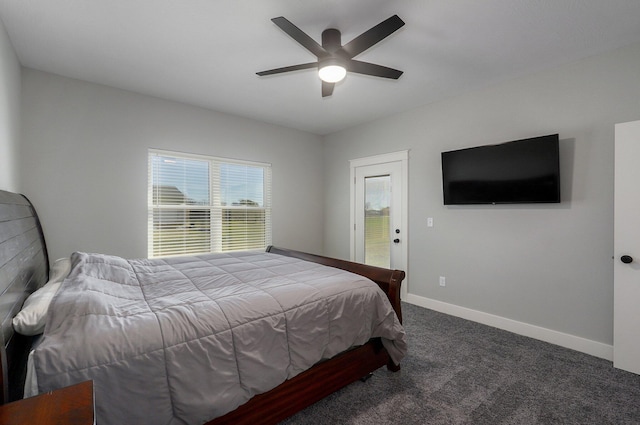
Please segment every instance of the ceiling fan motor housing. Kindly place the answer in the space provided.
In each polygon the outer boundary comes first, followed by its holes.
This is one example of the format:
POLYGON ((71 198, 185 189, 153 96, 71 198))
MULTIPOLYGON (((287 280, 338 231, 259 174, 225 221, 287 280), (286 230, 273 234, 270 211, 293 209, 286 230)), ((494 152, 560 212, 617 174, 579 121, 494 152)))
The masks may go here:
POLYGON ((350 59, 344 50, 342 50, 341 37, 340 31, 336 29, 331 28, 323 31, 322 34, 322 47, 327 51, 328 55, 324 57, 318 57, 318 70, 328 66, 338 66, 348 70, 348 63, 350 59))
POLYGON ((331 28, 323 31, 322 34, 322 47, 328 52, 332 54, 342 47, 341 40, 341 35, 340 31, 336 29, 331 28))

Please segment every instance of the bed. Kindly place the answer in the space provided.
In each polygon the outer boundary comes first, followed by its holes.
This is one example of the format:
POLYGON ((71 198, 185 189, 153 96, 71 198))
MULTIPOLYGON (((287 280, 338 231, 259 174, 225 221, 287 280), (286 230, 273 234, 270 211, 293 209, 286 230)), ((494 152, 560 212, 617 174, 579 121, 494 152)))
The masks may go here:
MULTIPOLYGON (((347 338, 340 335, 331 337, 329 344, 325 344, 324 354, 302 372, 293 367, 273 389, 257 388, 248 400, 232 401, 240 406, 207 423, 276 423, 331 393, 385 365, 392 370, 399 370, 397 363, 401 357, 389 344, 389 334, 382 337, 377 336, 336 353, 335 341, 347 338)), ((48 272, 46 248, 35 210, 23 196, 6 192, 0 192, 0 247, 0 277, 3 291, 0 297, 3 337, 2 352, 3 400, 15 398, 24 382, 25 358, 30 341, 13 332, 10 324, 28 294, 43 284, 47 279, 48 272)), ((361 283, 363 275, 378 284, 386 303, 396 321, 401 320, 400 299, 400 286, 405 274, 401 271, 387 270, 280 248, 270 247, 266 253, 256 255, 262 262, 260 267, 252 266, 248 273, 261 282, 266 271, 292 267, 315 270, 318 276, 327 273, 330 281, 339 272, 346 271, 358 275, 356 280, 361 283), (314 269, 320 265, 330 268, 314 269), (262 263, 276 268, 263 267, 262 263)), ((132 264, 136 271, 128 273, 137 279, 151 263, 133 263, 109 256, 93 256, 78 253, 73 262, 81 263, 81 257, 93 262, 114 262, 122 269, 132 264)), ((49 313, 51 331, 47 330, 44 340, 66 321, 56 319, 56 313, 49 313)), ((171 273, 176 274, 174 267, 182 274, 182 261, 193 261, 201 265, 214 260, 208 257, 191 260, 177 260, 177 266, 171 266, 171 273)), ((203 423, 202 416, 187 416, 187 422, 203 423)), ((62 289, 54 300, 54 304, 64 297, 62 289)), ((70 286, 73 279, 71 275, 62 285, 70 286)), ((245 261, 241 259, 223 257, 225 261, 245 261)), ((278 357, 267 357, 267 361, 277 361, 278 357)), ((149 269, 151 275, 162 274, 149 269)), ((40 385, 46 388, 46 377, 40 385)), ((270 353, 274 350, 266 350, 259 353, 270 353)), ((286 312, 295 311, 287 306, 286 312)), ((100 398, 100 391, 96 391, 96 397, 100 398)), ((89 271, 90 276, 99 272, 89 271)), ((110 276, 115 272, 105 271, 110 276)), ((291 335, 295 331, 286 329, 291 335)), ((170 265, 160 264, 164 268, 170 265)), ((288 302, 279 300, 280 304, 288 302)))

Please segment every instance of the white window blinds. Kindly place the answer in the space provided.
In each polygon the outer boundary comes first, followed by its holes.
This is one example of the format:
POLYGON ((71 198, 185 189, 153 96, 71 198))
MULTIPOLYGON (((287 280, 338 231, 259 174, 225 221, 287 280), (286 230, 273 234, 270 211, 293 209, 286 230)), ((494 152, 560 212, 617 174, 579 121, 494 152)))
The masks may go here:
POLYGON ((257 249, 263 249, 271 243, 271 166, 267 164, 149 150, 148 204, 149 208, 148 235, 148 258, 168 256, 257 249))

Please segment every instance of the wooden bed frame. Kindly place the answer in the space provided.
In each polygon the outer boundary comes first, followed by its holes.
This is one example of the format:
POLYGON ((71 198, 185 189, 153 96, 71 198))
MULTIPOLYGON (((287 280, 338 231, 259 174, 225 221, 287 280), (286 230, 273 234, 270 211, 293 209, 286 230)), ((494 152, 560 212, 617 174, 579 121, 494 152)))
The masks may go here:
MULTIPOLYGON (((27 198, 18 194, 0 191, 0 319, 2 343, 0 347, 0 403, 21 398, 24 382, 27 354, 32 341, 14 332, 11 322, 28 295, 46 283, 48 275, 48 257, 43 233, 35 210, 27 198)), ((274 424, 296 413, 354 381, 367 377, 370 373, 385 365, 392 371, 397 371, 400 367, 393 364, 379 338, 374 338, 364 345, 347 351, 317 365, 265 393, 255 396, 246 403, 230 413, 210 421, 206 425, 235 424, 274 424)), ((386 269, 270 246, 267 251, 276 254, 293 257, 342 269, 367 277, 377 283, 387 295, 398 317, 402 321, 400 298, 401 283, 405 276, 403 271, 386 269)))

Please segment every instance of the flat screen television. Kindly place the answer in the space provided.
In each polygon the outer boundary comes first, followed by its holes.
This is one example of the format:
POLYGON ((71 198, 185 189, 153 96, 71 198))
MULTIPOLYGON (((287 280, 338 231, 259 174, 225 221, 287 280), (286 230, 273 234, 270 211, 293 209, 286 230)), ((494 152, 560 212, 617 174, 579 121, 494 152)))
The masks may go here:
POLYGON ((493 145, 482 146, 445 152, 441 153, 442 161, 443 192, 445 205, 483 204, 560 203, 559 140, 558 134, 544 136, 514 141, 493 145))

